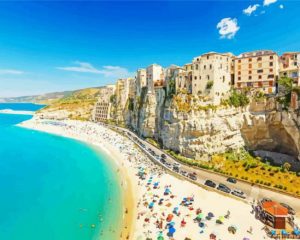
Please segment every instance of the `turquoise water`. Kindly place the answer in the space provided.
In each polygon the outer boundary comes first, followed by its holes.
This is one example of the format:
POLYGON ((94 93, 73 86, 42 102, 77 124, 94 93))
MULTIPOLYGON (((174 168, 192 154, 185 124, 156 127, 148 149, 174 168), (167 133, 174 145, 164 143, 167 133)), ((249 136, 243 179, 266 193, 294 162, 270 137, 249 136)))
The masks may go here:
MULTIPOLYGON (((29 118, 31 116, 0 114, 0 240, 84 240, 99 239, 107 240, 118 239, 117 235, 109 234, 109 229, 117 229, 120 223, 121 213, 121 192, 114 167, 107 160, 106 156, 87 145, 78 141, 40 132, 24 129, 14 125, 29 118), (100 232, 104 233, 101 237, 100 232)), ((38 110, 36 106, 29 105, 25 107, 18 104, 8 108, 16 110, 38 110)), ((0 103, 0 109, 6 108, 0 103)))

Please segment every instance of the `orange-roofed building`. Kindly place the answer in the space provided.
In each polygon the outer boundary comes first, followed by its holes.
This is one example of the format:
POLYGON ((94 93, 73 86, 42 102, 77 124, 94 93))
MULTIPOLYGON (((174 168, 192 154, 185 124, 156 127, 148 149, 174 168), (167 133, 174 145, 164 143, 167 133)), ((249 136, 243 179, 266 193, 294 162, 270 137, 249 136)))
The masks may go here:
POLYGON ((266 216, 267 223, 272 227, 276 229, 285 229, 286 227, 286 219, 288 216, 288 209, 284 207, 278 203, 274 201, 267 201, 262 204, 262 208, 266 216))

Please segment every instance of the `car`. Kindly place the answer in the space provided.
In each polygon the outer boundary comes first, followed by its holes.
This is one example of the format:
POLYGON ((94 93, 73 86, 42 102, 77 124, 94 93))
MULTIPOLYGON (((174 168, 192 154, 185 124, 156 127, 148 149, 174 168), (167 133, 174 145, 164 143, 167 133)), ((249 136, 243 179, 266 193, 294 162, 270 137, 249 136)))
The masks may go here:
POLYGON ((179 168, 177 166, 173 166, 173 171, 174 171, 178 173, 179 172, 179 168))
POLYGON ((229 177, 228 179, 227 177, 227 182, 229 182, 235 184, 237 183, 237 180, 235 178, 229 177))
POLYGON ((232 192, 231 191, 231 189, 224 184, 220 183, 217 188, 218 190, 228 193, 232 192))
POLYGON ((186 176, 187 176, 187 172, 183 170, 180 171, 181 175, 186 176))
POLYGON ((204 184, 207 186, 214 188, 216 187, 216 183, 214 183, 214 182, 210 180, 206 180, 204 184))
POLYGON ((166 160, 164 158, 160 158, 160 160, 162 163, 166 163, 166 160))
POLYGON ((196 181, 197 180, 197 176, 193 173, 189 173, 188 176, 190 179, 196 181))
POLYGON ((233 195, 241 198, 244 199, 246 198, 246 196, 244 192, 238 189, 233 189, 235 190, 232 190, 231 194, 233 195))
POLYGON ((165 165, 169 168, 171 168, 172 165, 170 163, 166 162, 165 165))
POLYGON ((161 158, 166 158, 166 155, 165 154, 161 154, 161 158))
POLYGON ((296 211, 291 207, 287 204, 283 203, 280 203, 280 205, 288 209, 288 213, 292 215, 295 215, 296 213, 296 211))

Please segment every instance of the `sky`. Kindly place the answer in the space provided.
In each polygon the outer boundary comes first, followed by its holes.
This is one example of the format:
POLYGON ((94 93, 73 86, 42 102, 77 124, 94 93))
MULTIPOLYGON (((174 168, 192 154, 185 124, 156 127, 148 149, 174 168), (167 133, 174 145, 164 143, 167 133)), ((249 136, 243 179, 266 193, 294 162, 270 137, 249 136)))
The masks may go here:
POLYGON ((181 65, 191 62, 194 57, 210 51, 223 52, 231 52, 237 55, 243 52, 262 49, 274 50, 280 54, 285 51, 300 51, 300 1, 276 0, 249 0, 188 1, 119 1, 106 2, 100 1, 0 1, 0 97, 10 97, 39 94, 56 91, 71 90, 114 83, 118 78, 134 76, 136 70, 154 63, 167 67, 172 64, 181 65))

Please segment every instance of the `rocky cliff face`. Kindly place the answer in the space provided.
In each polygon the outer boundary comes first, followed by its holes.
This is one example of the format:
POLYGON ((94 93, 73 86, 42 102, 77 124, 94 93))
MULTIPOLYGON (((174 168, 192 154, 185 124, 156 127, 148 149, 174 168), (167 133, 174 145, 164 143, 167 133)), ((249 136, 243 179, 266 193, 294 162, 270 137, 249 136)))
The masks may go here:
POLYGON ((261 150, 274 151, 291 155, 297 158, 300 152, 300 119, 299 114, 293 113, 274 111, 269 111, 274 107, 274 103, 268 103, 266 109, 259 105, 259 109, 265 110, 261 112, 253 112, 253 105, 245 109, 240 109, 229 107, 216 107, 200 103, 201 100, 191 96, 185 95, 180 95, 173 98, 166 96, 165 90, 163 88, 155 90, 155 93, 147 93, 141 98, 136 97, 134 110, 128 113, 127 124, 134 128, 141 136, 154 138, 164 146, 164 147, 180 153, 185 156, 197 159, 209 159, 210 155, 244 147, 253 150, 261 150))
POLYGON ((274 111, 269 113, 257 115, 253 115, 249 118, 245 120, 241 129, 241 132, 245 141, 246 146, 250 149, 255 150, 265 150, 273 152, 278 152, 287 154, 299 159, 300 161, 300 117, 294 112, 288 112, 284 111, 282 112, 274 111))

